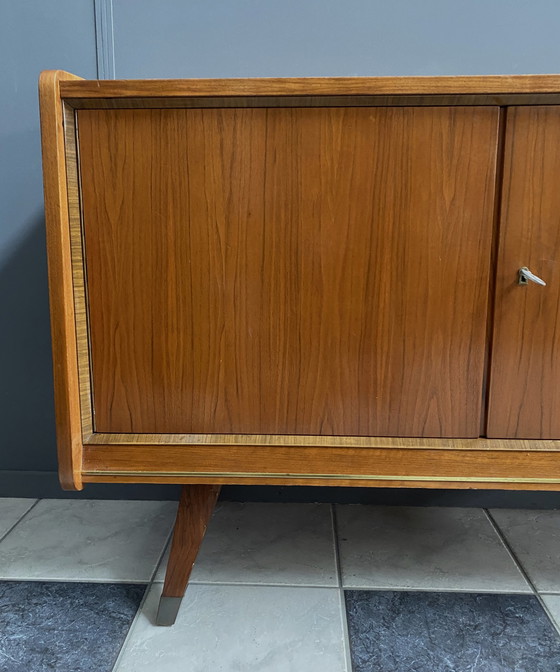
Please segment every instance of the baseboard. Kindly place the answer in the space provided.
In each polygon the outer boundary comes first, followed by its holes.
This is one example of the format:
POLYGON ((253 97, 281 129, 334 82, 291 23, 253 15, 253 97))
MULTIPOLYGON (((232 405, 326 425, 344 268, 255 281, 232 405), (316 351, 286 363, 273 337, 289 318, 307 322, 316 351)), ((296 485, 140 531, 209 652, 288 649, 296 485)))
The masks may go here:
MULTIPOLYGON (((554 492, 472 490, 396 489, 286 486, 224 486, 220 497, 221 501, 282 502, 324 502, 329 503, 416 506, 441 506, 499 508, 552 509, 560 508, 560 492, 554 492)), ((11 497, 87 499, 177 500, 180 486, 172 485, 119 484, 88 484, 81 492, 68 492, 61 489, 56 472, 23 471, 0 470, 0 497, 11 497)))
POLYGON ((501 490, 456 490, 377 488, 305 487, 296 486, 286 487, 260 486, 228 486, 223 488, 220 499, 228 501, 315 502, 321 502, 347 504, 363 504, 403 506, 435 506, 493 508, 560 509, 560 492, 507 491, 501 490))

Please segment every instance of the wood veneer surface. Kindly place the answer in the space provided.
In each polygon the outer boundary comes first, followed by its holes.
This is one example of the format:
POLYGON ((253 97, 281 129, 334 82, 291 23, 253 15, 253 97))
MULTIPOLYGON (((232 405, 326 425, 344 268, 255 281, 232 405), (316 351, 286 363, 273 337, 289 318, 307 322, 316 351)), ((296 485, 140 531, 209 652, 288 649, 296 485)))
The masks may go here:
POLYGON ((57 442, 60 482, 64 488, 82 490, 81 470, 83 454, 79 380, 77 366, 77 350, 71 257, 69 196, 73 195, 67 186, 66 157, 63 122, 63 105, 58 91, 61 80, 80 78, 62 71, 49 71, 42 73, 39 83, 46 233, 47 243, 54 388, 56 414, 57 442))
POLYGON ((335 96, 368 95, 411 96, 509 94, 552 94, 560 92, 560 75, 551 74, 547 75, 517 75, 421 77, 334 77, 312 78, 259 78, 156 80, 85 80, 80 82, 66 81, 61 83, 61 95, 65 98, 114 98, 228 96, 254 96, 327 95, 335 96))
POLYGON ((78 110, 96 430, 100 432, 297 434, 467 437, 479 434, 498 121, 498 108, 323 108, 135 110, 78 110))
POLYGON ((495 327, 492 351, 488 424, 488 437, 541 439, 560 439, 560 265, 560 191, 558 177, 560 173, 560 106, 509 108, 507 120, 502 209, 495 306, 495 327), (547 282, 546 288, 532 284, 526 286, 518 286, 518 269, 525 265, 547 282))

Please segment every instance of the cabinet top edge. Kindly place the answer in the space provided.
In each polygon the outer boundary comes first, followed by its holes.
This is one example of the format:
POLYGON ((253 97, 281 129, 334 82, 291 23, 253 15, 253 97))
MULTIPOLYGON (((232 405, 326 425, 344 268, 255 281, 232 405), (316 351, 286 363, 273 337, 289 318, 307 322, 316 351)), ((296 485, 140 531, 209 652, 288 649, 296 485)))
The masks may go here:
POLYGON ((101 80, 59 79, 60 98, 103 98, 229 96, 308 96, 313 95, 334 96, 441 95, 541 94, 560 94, 560 74, 537 75, 431 76, 396 77, 241 78, 237 79, 157 79, 135 80, 101 80))

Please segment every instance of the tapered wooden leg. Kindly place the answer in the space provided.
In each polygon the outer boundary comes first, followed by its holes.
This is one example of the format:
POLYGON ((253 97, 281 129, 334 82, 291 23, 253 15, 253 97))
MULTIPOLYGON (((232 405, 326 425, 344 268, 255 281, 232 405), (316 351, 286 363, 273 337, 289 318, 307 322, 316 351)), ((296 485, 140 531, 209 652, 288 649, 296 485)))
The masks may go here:
POLYGON ((156 620, 157 625, 170 626, 174 624, 195 560, 206 531, 207 525, 214 509, 221 487, 216 485, 187 485, 182 488, 163 590, 156 620))

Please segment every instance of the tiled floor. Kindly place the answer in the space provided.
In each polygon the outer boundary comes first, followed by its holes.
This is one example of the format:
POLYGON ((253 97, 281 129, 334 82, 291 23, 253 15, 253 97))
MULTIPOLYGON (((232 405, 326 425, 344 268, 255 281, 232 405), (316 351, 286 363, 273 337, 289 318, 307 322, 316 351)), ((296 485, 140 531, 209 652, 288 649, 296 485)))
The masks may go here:
POLYGON ((153 625, 166 563, 165 549, 174 519, 176 503, 0 499, 0 672, 40 671, 153 672, 468 672, 560 672, 560 511, 530 511, 386 507, 314 504, 219 504, 211 523, 175 626, 167 629, 153 625))

